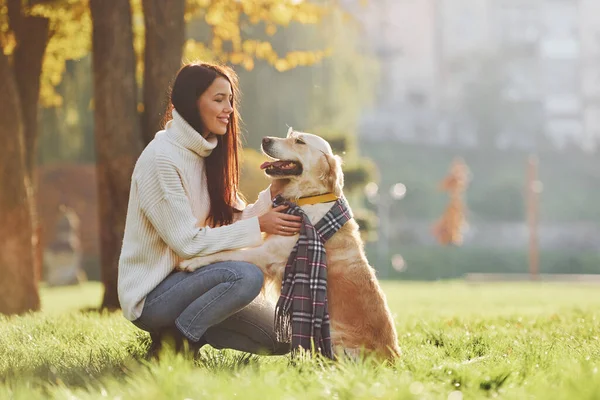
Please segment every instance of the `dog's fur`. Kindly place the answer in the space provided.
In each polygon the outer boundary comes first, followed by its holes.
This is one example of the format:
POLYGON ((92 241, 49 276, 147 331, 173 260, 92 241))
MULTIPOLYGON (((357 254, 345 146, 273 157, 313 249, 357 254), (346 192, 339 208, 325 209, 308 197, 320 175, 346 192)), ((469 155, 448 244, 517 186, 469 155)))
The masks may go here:
MULTIPOLYGON (((357 223, 351 219, 331 238, 325 243, 328 268, 328 299, 333 347, 336 353, 358 356, 363 348, 366 353, 374 353, 377 358, 390 360, 400 355, 393 319, 386 302, 385 296, 365 255, 357 223)), ((342 196, 343 180, 340 157, 334 155, 328 142, 315 135, 290 130, 286 138, 263 138, 263 153, 275 160, 290 160, 301 166, 301 175, 286 175, 286 171, 278 171, 277 175, 267 170, 272 179, 289 179, 282 193, 285 198, 294 201, 300 198, 330 192, 342 196)), ((256 265, 263 270, 266 282, 276 285, 279 294, 285 264, 299 236, 267 235, 263 243, 258 247, 222 252, 181 262, 180 269, 191 271, 203 266, 221 261, 246 261, 256 265)), ((314 225, 331 209, 332 202, 301 206, 314 225)))

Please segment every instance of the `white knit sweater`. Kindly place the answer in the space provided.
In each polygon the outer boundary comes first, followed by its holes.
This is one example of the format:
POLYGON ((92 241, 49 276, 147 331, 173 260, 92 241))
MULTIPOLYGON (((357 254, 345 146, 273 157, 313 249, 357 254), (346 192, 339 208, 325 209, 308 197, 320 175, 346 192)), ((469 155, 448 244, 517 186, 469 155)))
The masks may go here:
POLYGON ((174 268, 181 260, 226 250, 259 245, 262 240, 258 217, 271 209, 270 188, 261 192, 256 203, 245 208, 239 219, 230 225, 213 228, 206 226, 210 205, 204 166, 205 160, 218 143, 215 136, 205 139, 188 124, 177 112, 173 110, 173 119, 167 123, 165 130, 157 133, 154 139, 144 150, 138 159, 133 173, 123 242, 118 269, 118 294, 124 316, 131 321, 141 316, 145 298, 174 268))

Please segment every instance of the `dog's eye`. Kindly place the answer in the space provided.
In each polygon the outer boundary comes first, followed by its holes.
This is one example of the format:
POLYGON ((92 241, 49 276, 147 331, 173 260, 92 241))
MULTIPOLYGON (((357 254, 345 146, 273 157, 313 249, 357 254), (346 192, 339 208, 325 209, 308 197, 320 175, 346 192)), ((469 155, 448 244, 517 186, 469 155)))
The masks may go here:
POLYGON ((295 143, 298 144, 304 144, 302 145, 306 144, 302 139, 298 138, 296 138, 295 143))

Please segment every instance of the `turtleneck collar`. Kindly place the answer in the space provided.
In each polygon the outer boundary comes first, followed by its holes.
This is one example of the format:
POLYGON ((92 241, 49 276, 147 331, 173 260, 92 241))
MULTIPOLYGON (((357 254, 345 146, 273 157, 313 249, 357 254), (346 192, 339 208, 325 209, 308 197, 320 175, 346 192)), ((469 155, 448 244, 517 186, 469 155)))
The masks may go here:
POLYGON ((174 108, 172 114, 173 119, 167 123, 165 129, 167 137, 169 138, 181 146, 192 151, 202 157, 206 157, 210 155, 212 151, 217 145, 217 138, 215 135, 211 135, 206 139, 198 132, 181 116, 180 116, 174 108))

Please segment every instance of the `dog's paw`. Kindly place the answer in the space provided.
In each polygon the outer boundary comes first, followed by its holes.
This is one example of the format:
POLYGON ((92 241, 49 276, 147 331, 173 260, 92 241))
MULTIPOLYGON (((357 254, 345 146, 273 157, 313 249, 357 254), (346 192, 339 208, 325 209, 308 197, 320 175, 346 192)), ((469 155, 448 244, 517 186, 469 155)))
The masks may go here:
POLYGON ((187 260, 182 261, 177 267, 177 270, 181 271, 190 272, 194 271, 199 268, 208 265, 208 263, 204 263, 202 259, 203 258, 198 257, 187 260))
POLYGON ((361 356, 361 349, 357 348, 342 348, 339 350, 343 355, 343 356, 353 361, 359 361, 359 360, 361 356))

